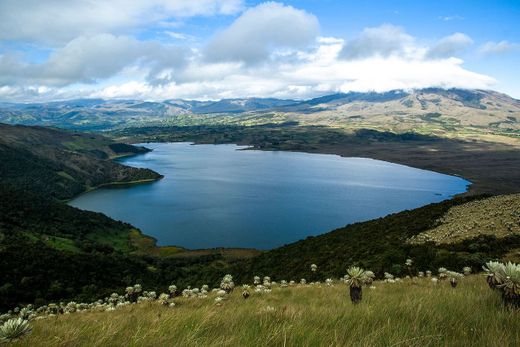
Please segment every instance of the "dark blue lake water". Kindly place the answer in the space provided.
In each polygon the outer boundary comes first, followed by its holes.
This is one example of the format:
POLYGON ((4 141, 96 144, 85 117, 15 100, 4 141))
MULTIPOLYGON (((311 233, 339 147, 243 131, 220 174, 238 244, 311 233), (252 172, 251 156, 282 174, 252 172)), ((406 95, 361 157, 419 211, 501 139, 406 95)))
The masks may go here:
POLYGON ((154 150, 146 154, 119 160, 129 166, 149 168, 164 175, 164 179, 153 183, 121 188, 103 188, 84 194, 71 201, 70 205, 87 210, 101 212, 115 219, 130 223, 157 239, 159 245, 180 245, 188 248, 243 247, 267 249, 330 231, 347 224, 366 220, 440 201, 465 191, 469 182, 461 178, 376 160, 361 158, 344 158, 333 155, 243 150, 236 145, 191 145, 187 143, 153 143, 144 145, 154 150))

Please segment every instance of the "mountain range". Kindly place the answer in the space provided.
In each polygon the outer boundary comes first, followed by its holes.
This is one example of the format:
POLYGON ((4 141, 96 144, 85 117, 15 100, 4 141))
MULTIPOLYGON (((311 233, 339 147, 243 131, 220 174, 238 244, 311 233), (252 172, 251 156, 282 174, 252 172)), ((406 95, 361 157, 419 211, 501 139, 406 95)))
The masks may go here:
POLYGON ((442 124, 444 128, 471 127, 483 127, 502 132, 517 133, 520 129, 520 101, 509 96, 493 91, 479 90, 429 88, 410 91, 396 90, 382 93, 370 92, 354 92, 333 94, 306 100, 289 100, 270 98, 223 99, 216 101, 179 100, 174 99, 161 101, 83 99, 37 103, 20 103, 0 102, 0 122, 14 124, 55 126, 72 129, 95 130, 110 130, 124 127, 154 124, 182 125, 205 124, 209 122, 221 122, 225 115, 225 123, 242 121, 246 116, 249 121, 253 117, 261 117, 255 123, 290 120, 305 124, 344 126, 346 124, 385 124, 389 126, 395 125, 397 131, 403 123, 422 121, 434 124, 442 124))

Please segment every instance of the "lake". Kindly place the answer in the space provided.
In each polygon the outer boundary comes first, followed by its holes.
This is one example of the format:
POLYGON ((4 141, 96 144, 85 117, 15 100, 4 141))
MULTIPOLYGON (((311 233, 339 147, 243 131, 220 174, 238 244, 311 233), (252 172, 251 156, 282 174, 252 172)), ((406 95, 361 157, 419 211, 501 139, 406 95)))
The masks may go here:
POLYGON ((158 245, 177 245, 189 248, 238 247, 269 249, 314 235, 321 234, 354 222, 364 221, 407 209, 411 209, 450 198, 454 195, 465 192, 470 183, 462 178, 366 158, 344 158, 334 155, 312 154, 294 152, 242 150, 246 147, 231 145, 194 145, 187 143, 151 143, 142 145, 154 150, 146 154, 118 160, 125 165, 149 168, 165 176, 161 181, 122 188, 102 188, 82 195, 71 201, 70 205, 87 210, 101 212, 115 219, 130 223, 158 240, 158 245))

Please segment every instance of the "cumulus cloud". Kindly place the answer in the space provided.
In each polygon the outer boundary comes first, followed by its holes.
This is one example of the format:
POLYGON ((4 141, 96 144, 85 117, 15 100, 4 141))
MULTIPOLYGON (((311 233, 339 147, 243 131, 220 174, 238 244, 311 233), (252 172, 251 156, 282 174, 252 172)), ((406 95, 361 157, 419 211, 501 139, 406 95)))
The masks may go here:
POLYGON ((274 2, 267 2, 247 10, 226 29, 216 34, 211 40, 205 50, 205 58, 210 61, 241 61, 247 63, 254 63, 268 58, 273 49, 294 48, 302 48, 314 40, 318 32, 318 21, 316 17, 302 10, 297 9, 274 2))
POLYGON ((33 42, 62 43, 83 35, 93 35, 101 33, 112 33, 119 34, 132 32, 148 24, 161 22, 166 23, 188 17, 238 13, 243 7, 243 0, 112 0, 102 1, 80 0, 1 0, 0 5, 0 40, 19 40, 33 42))
MULTIPOLYGON (((191 2, 176 0, 138 0, 124 3, 120 0, 92 3, 100 18, 91 13, 86 0, 56 1, 25 3, 43 11, 39 20, 32 9, 20 13, 20 21, 29 20, 28 28, 20 28, 19 32, 1 30, 6 24, 1 19, 15 20, 2 11, 17 9, 17 2, 0 1, 0 39, 17 40, 38 40, 47 35, 55 41, 48 54, 35 59, 22 50, 7 50, 0 54, 0 100, 34 100, 84 97, 127 98, 158 100, 176 98, 199 99, 214 99, 255 96, 289 98, 306 98, 336 92, 406 89, 429 87, 489 88, 496 82, 493 78, 470 71, 464 67, 463 61, 454 57, 473 42, 465 34, 457 33, 441 39, 430 47, 421 39, 413 37, 402 28, 388 24, 365 29, 356 37, 347 39, 330 36, 320 38, 318 18, 308 12, 275 2, 262 3, 243 12, 227 27, 218 32, 206 42, 173 30, 175 26, 171 18, 222 13, 236 13, 243 4, 241 0, 204 0, 191 2), (137 31, 142 20, 161 22, 162 28, 156 32, 160 39, 175 39, 176 45, 146 38, 126 29, 133 28, 137 31), (85 16, 73 25, 65 16, 82 17, 71 12, 84 10, 85 16), (53 10, 56 14, 56 24, 48 19, 53 10), (41 29, 48 24, 48 33, 41 29)), ((504 49, 508 45, 499 43, 488 47, 488 51, 504 49)))
POLYGON ((473 44, 473 40, 465 34, 461 33, 456 33, 445 37, 440 40, 432 47, 427 52, 426 56, 431 59, 438 59, 449 58, 454 56, 458 53, 462 51, 472 44, 473 44))
POLYGON ((148 78, 152 79, 163 70, 181 67, 185 63, 187 49, 174 46, 166 46, 153 41, 139 41, 133 38, 124 36, 116 36, 109 34, 100 34, 93 36, 82 36, 74 39, 61 48, 54 51, 45 62, 36 64, 24 63, 21 55, 13 54, 0 56, 0 83, 7 84, 42 84, 50 86, 63 86, 75 83, 94 83, 100 79, 108 78, 118 73, 130 65, 136 63, 146 63, 149 68, 148 78))
MULTIPOLYGON (((95 84, 88 87, 75 88, 74 97, 129 98, 157 100, 177 98, 198 99, 217 99, 237 97, 252 97, 307 98, 335 92, 362 91, 381 91, 430 87, 488 88, 496 82, 493 78, 464 69, 462 60, 454 58, 442 59, 427 59, 418 55, 409 56, 405 55, 375 56, 363 59, 349 60, 337 58, 345 45, 342 39, 331 37, 319 37, 311 44, 312 48, 308 48, 289 58, 290 63, 281 59, 268 64, 245 65, 239 62, 207 62, 196 55, 190 57, 170 76, 159 83, 146 78, 151 71, 143 64, 138 65, 135 72, 127 78, 118 78, 100 85, 95 84), (135 76, 146 76, 143 78, 135 78, 135 76)), ((0 91, 0 98, 5 97, 12 99, 65 98, 73 87, 59 88, 55 87, 45 88, 25 87, 21 86, 0 91)), ((123 64, 102 69, 108 74, 109 69, 120 69, 123 64)))
POLYGON ((485 43, 479 48, 479 52, 483 55, 496 55, 505 53, 520 49, 520 44, 515 43, 511 43, 507 41, 503 40, 504 41, 497 42, 489 41, 485 43))
POLYGON ((174 98, 201 99, 213 99, 249 97, 307 98, 334 92, 365 91, 375 91, 379 92, 397 89, 407 89, 432 87, 453 88, 487 88, 496 82, 493 78, 463 69, 461 60, 457 59, 418 61, 407 61, 394 57, 392 58, 373 58, 351 62, 338 60, 331 64, 322 64, 310 61, 298 65, 274 66, 267 70, 243 71, 230 74, 222 73, 218 79, 205 79, 153 86, 147 83, 128 82, 97 90, 88 96, 94 97, 109 98, 142 98, 159 100, 174 98))
POLYGON ((358 37, 347 42, 340 53, 340 57, 347 60, 353 60, 366 58, 375 56, 384 57, 388 57, 395 54, 401 54, 405 52, 407 46, 409 46, 413 41, 413 37, 409 35, 402 28, 392 25, 386 24, 378 27, 366 28, 358 37))

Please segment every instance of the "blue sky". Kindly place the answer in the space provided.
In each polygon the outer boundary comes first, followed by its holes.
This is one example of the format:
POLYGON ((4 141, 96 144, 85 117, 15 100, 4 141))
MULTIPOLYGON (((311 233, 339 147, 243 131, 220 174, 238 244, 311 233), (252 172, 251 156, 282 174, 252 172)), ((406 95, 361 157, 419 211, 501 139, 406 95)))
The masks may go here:
POLYGON ((105 1, 69 0, 1 0, 0 5, 0 100, 32 101, 81 97, 134 98, 155 100, 176 98, 207 99, 254 96, 292 98, 306 98, 335 92, 421 88, 430 86, 493 89, 520 97, 520 1, 357 1, 313 0, 274 2, 231 0, 119 0, 105 1))

